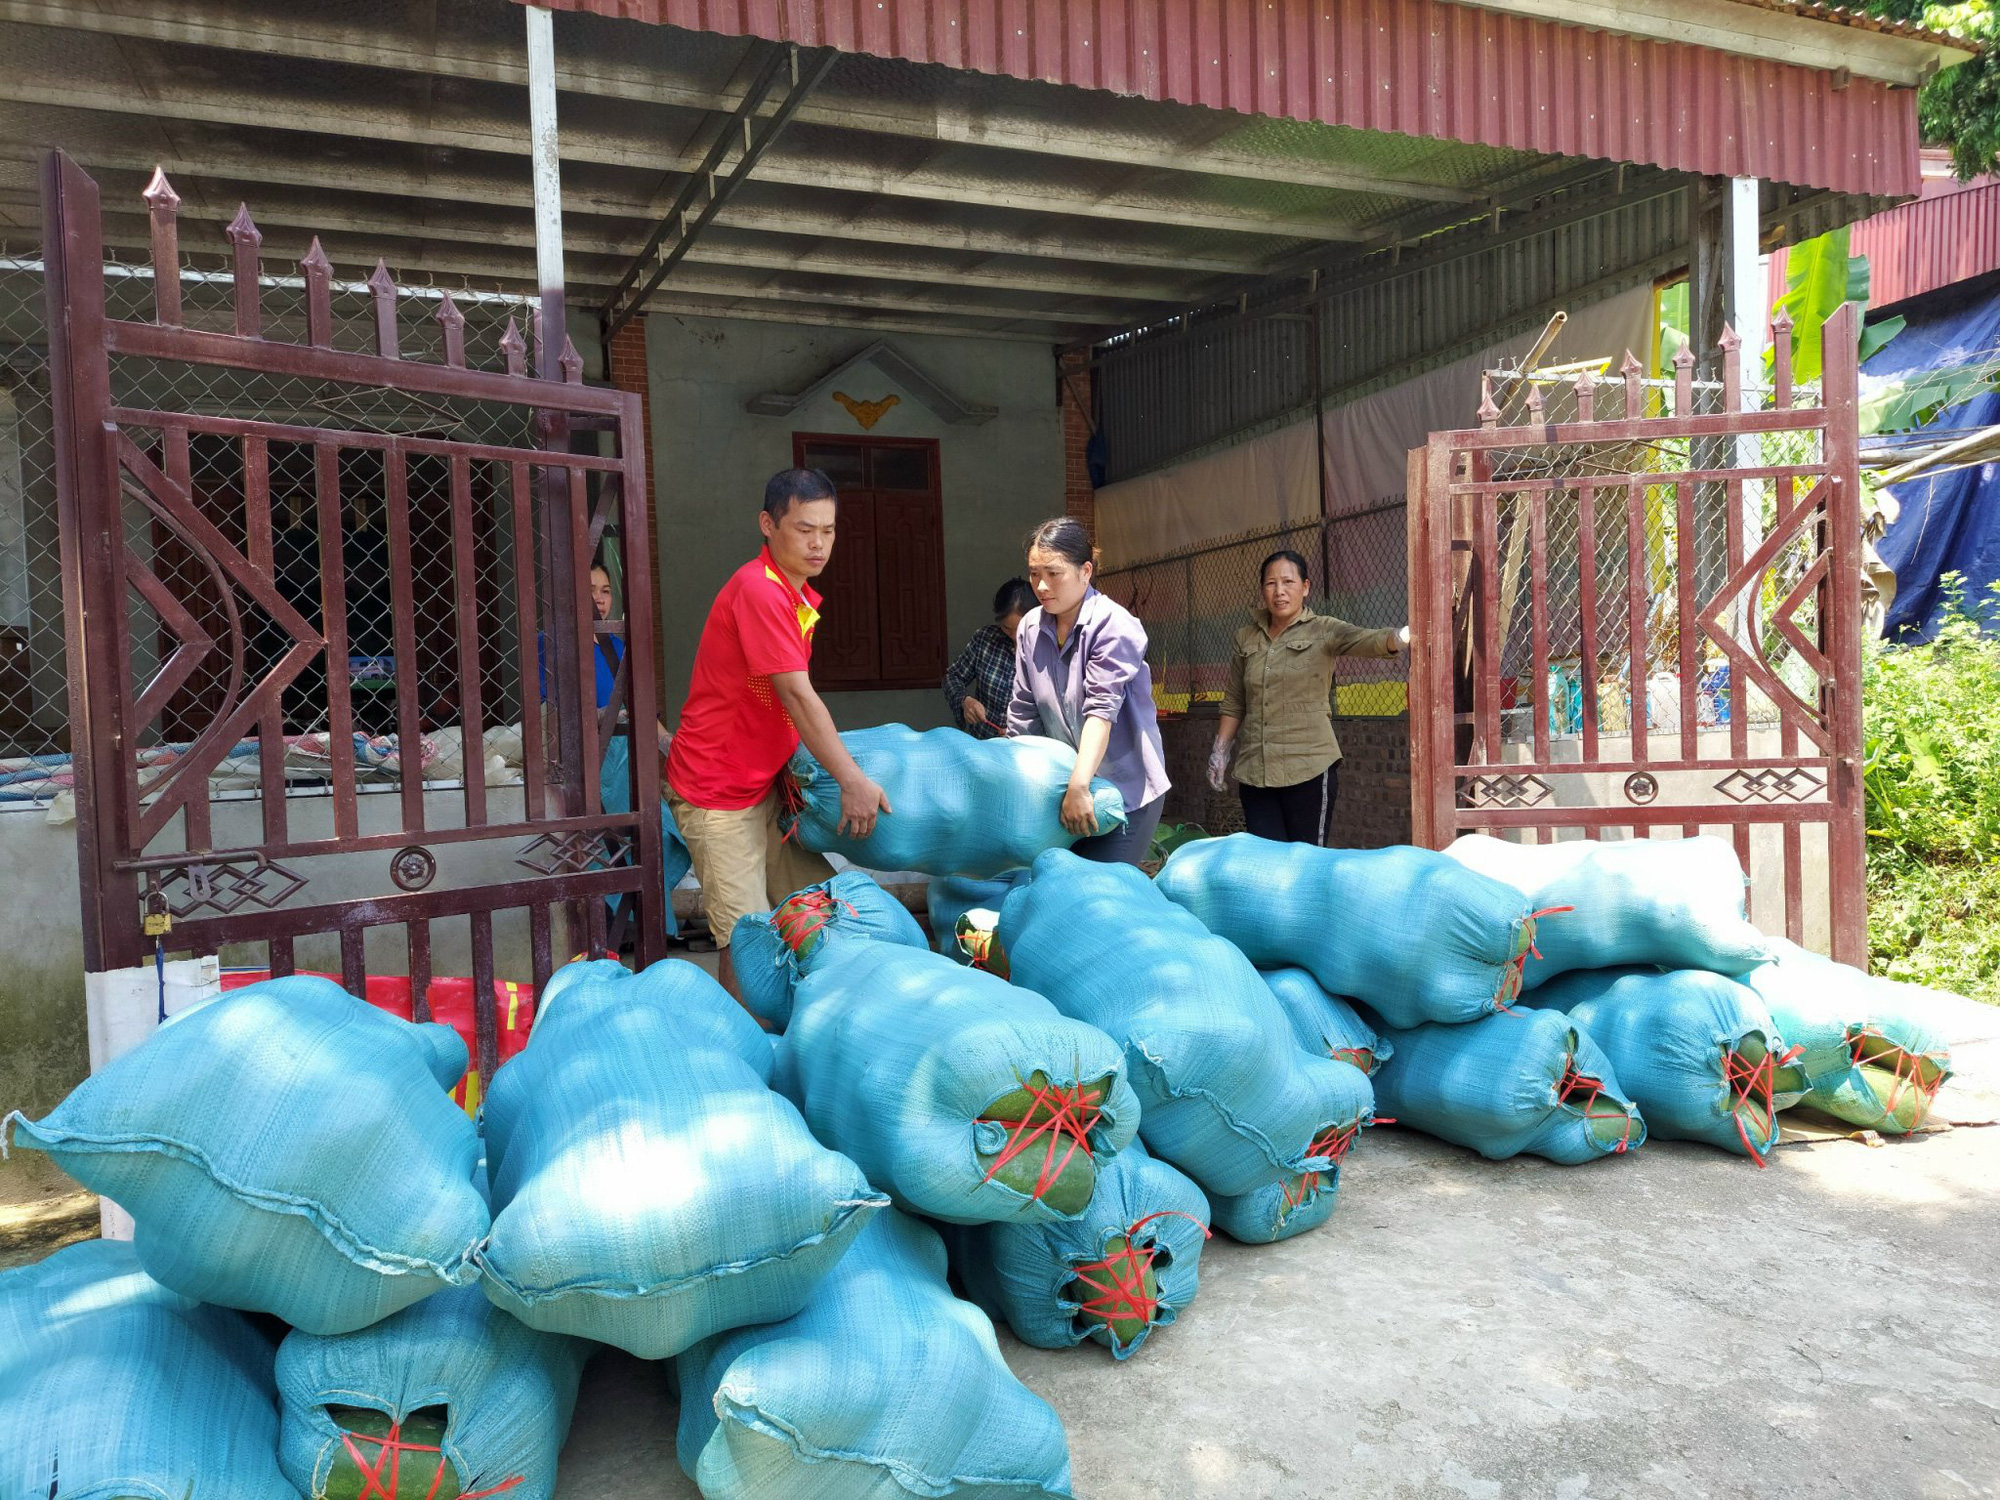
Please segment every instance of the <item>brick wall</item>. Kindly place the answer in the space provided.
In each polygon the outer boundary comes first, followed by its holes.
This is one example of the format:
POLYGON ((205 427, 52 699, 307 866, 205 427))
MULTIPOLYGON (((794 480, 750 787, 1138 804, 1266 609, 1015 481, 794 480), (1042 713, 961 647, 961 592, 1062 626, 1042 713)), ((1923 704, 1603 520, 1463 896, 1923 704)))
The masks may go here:
MULTIPOLYGON (((1336 847, 1369 848, 1411 841, 1409 739, 1407 716, 1388 718, 1335 718, 1334 725, 1343 752, 1339 790, 1329 840, 1336 847)), ((1213 835, 1243 830, 1242 808, 1234 787, 1218 795, 1207 785, 1206 768, 1220 713, 1213 705, 1198 705, 1193 712, 1160 721, 1167 772, 1173 784, 1167 798, 1164 822, 1196 822, 1213 835)))
POLYGON ((1094 490, 1090 481, 1086 448, 1092 433, 1090 416, 1092 401, 1088 350, 1077 350, 1061 356, 1060 371, 1064 386, 1062 400, 1065 455, 1065 514, 1081 521, 1094 532, 1094 490))
POLYGON ((610 384, 619 390, 641 396, 641 429, 645 442, 645 494, 647 509, 646 555, 654 582, 654 653, 662 719, 668 712, 664 699, 664 643, 660 585, 661 556, 658 539, 658 511, 656 505, 650 405, 650 389, 646 337, 647 318, 642 314, 625 323, 611 339, 608 352, 610 384))

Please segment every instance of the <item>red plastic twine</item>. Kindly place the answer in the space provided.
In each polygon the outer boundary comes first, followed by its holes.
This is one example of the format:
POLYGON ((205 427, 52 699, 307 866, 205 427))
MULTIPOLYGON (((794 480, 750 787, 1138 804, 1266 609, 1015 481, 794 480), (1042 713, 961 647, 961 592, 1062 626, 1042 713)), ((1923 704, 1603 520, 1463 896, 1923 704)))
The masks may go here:
POLYGON ((1880 1052, 1865 1056, 1868 1043, 1872 1040, 1880 1042, 1894 1052, 1898 1060, 1893 1070, 1894 1082, 1884 1107, 1893 1113, 1907 1087, 1914 1087, 1922 1097, 1912 1125, 1921 1125, 1927 1117, 1936 1095, 1945 1080, 1941 1071, 1927 1083, 1923 1080, 1920 1067, 1922 1059, 1899 1048, 1884 1033, 1864 1027, 1851 1038, 1853 1064, 1858 1066, 1864 1063, 1879 1067, 1884 1055, 1880 1052))
POLYGON ((1740 1053, 1729 1047, 1724 1048, 1724 1078, 1731 1092, 1730 1111, 1746 1152, 1761 1170, 1767 1165, 1764 1155, 1755 1145, 1744 1122, 1744 1108, 1757 1104, 1772 1127, 1771 1146, 1775 1145, 1778 1134, 1773 1103, 1775 1072, 1778 1067, 1789 1065, 1803 1052, 1803 1046, 1795 1046, 1781 1056, 1767 1051, 1762 1062, 1754 1065, 1745 1064, 1740 1053))
POLYGON ((1159 1250, 1157 1245, 1149 1242, 1142 1250, 1134 1243, 1144 1226, 1164 1216, 1185 1217, 1202 1229, 1204 1238, 1212 1237, 1212 1231, 1191 1214, 1176 1210, 1163 1210, 1138 1219, 1124 1233, 1125 1249, 1098 1261, 1084 1263, 1074 1268, 1074 1279, 1096 1294, 1079 1302, 1079 1311, 1107 1322, 1130 1320, 1154 1321, 1160 1299, 1146 1295, 1143 1280, 1159 1250), (1095 1280, 1089 1273, 1101 1273, 1107 1280, 1095 1280))
POLYGON ((957 940, 968 959, 969 967, 992 972, 992 952, 996 936, 994 930, 974 928, 958 936, 957 940))
MULTIPOLYGON (((1580 1094, 1584 1096, 1579 1107, 1586 1118, 1592 1118, 1591 1109, 1606 1089, 1601 1079, 1578 1072, 1573 1055, 1565 1059, 1564 1072, 1557 1085, 1557 1103, 1563 1105, 1570 1104, 1574 1096, 1580 1094)), ((1632 1113, 1628 1110, 1621 1110, 1624 1120, 1624 1129, 1620 1139, 1612 1148, 1614 1154, 1622 1154, 1628 1149, 1632 1128, 1632 1113)))
MULTIPOLYGON (((1530 957, 1538 959, 1542 957, 1535 939, 1531 936, 1528 948, 1508 961, 1506 967, 1511 973, 1510 979, 1503 981, 1495 1010, 1504 1013, 1510 1010, 1508 1003, 1523 992, 1525 964, 1530 957)), ((1570 913, 1575 910, 1574 906, 1557 906, 1528 913, 1526 920, 1536 924, 1545 916, 1570 913)))
POLYGON ((781 821, 785 826, 779 842, 784 843, 791 842, 795 837, 800 817, 807 807, 799 782, 788 768, 776 778, 782 806, 781 821))
POLYGON ((1361 1126, 1358 1121, 1343 1127, 1329 1127, 1312 1141, 1306 1153, 1308 1158, 1327 1158, 1332 1163, 1329 1167, 1303 1172, 1285 1187, 1280 1218, 1307 1202, 1318 1192, 1323 1176, 1335 1174, 1351 1148, 1361 1126))
POLYGON ((836 907, 844 908, 849 915, 858 915, 854 906, 822 889, 812 889, 793 897, 774 915, 772 924, 779 937, 796 955, 807 940, 822 929, 834 917, 836 907))
POLYGON ((1031 1197, 1039 1201, 1079 1150, 1091 1157, 1088 1135, 1102 1116, 1101 1106, 1089 1098, 1084 1084, 1065 1087, 1052 1084, 1039 1089, 1025 1083, 1033 1098, 1030 1107, 1019 1122, 985 1121, 1009 1126, 1009 1142, 982 1179, 983 1185, 1037 1140, 1046 1137, 1044 1156, 1031 1197), (1037 1124, 1034 1119, 1039 1108, 1048 1108, 1049 1115, 1037 1124), (1055 1153, 1066 1139, 1069 1144, 1058 1161, 1055 1153))
MULTIPOLYGON (((407 1442, 401 1437, 401 1423, 392 1423, 387 1436, 379 1438, 343 1431, 341 1435, 347 1453, 364 1478, 360 1500, 395 1500, 399 1482, 400 1459, 404 1452, 438 1455, 426 1500, 434 1500, 444 1478, 446 1461, 440 1446, 407 1442), (361 1452, 360 1443, 377 1444, 375 1462, 371 1465, 361 1452), (386 1487, 382 1470, 387 1465, 386 1487)), ((511 1490, 524 1482, 525 1476, 518 1475, 488 1489, 463 1493, 459 1500, 479 1500, 511 1490)))

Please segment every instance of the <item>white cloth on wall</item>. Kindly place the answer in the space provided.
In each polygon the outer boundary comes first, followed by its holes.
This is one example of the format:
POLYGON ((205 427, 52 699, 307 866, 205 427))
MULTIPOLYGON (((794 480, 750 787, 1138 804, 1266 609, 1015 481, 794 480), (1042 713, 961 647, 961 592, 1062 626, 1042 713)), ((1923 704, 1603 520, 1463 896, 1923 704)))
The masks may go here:
MULTIPOLYGON (((1096 530, 1105 570, 1115 569, 1218 539, 1316 518, 1319 513, 1318 464, 1308 420, 1166 469, 1101 488, 1096 493, 1096 530)), ((1325 414, 1329 510, 1337 516, 1363 510, 1404 493, 1409 449, 1425 445, 1431 433, 1475 426, 1482 372, 1519 360, 1532 345, 1540 330, 1496 345, 1422 376, 1330 409, 1325 414)), ((1652 335, 1653 302, 1650 287, 1639 287, 1572 314, 1546 360, 1565 364, 1592 358, 1621 361, 1626 350, 1643 351, 1652 335)))
POLYGON ((1273 528, 1318 517, 1318 462, 1308 421, 1275 431, 1181 464, 1096 491, 1096 537, 1106 570, 1197 545, 1220 536, 1273 528))

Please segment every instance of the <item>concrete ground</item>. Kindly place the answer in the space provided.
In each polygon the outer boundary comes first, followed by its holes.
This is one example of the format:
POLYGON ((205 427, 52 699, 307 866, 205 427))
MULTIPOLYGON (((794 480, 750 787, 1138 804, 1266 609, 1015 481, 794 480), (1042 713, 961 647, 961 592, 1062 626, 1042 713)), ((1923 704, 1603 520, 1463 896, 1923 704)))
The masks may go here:
MULTIPOLYGON (((1966 1003, 1947 1018, 1958 1074, 1939 1100, 1954 1129, 1874 1146, 1839 1137, 1781 1147, 1768 1171, 1709 1148, 1655 1141, 1631 1157, 1570 1169, 1530 1160, 1496 1164, 1412 1132, 1383 1128, 1367 1136, 1344 1171, 1341 1207, 1325 1228, 1277 1247, 1245 1247, 1217 1238, 1205 1251, 1199 1300, 1123 1365, 1096 1346, 1046 1353, 1000 1337, 1012 1369, 1064 1416, 1073 1449, 1075 1494, 1092 1499, 1378 1497, 1382 1500, 1657 1497, 1927 1500, 2000 1494, 2000 1128, 1980 1128, 2000 1117, 2000 1010, 1966 1003)), ((664 1369, 606 1352, 591 1364, 563 1465, 558 1500, 694 1500, 674 1461, 675 1402, 664 1369)))

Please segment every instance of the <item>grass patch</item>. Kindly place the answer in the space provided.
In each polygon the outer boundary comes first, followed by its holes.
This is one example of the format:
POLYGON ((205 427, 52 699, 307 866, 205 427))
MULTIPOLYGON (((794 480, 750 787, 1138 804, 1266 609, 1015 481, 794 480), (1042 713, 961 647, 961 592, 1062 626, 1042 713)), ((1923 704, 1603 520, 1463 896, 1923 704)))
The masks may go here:
MULTIPOLYGON (((1866 785, 1868 833, 1869 937, 1872 969, 1890 978, 1930 985, 2000 1005, 2000 638, 1986 633, 1956 579, 1948 581, 1948 602, 1941 628, 1930 643, 1902 646, 1871 644, 1865 664, 1866 785)), ((1989 607, 2000 612, 2000 596, 1989 607)))

